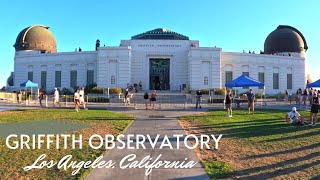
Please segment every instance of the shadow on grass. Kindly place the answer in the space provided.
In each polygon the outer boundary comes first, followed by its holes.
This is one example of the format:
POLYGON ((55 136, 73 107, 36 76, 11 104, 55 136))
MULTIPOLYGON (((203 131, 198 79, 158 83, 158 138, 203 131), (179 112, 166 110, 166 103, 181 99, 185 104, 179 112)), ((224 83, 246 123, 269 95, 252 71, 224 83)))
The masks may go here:
POLYGON ((133 120, 136 118, 130 117, 91 117, 87 118, 75 119, 75 121, 78 120, 89 120, 87 121, 94 120, 100 121, 109 120, 133 120))
MULTIPOLYGON (((273 169, 282 168, 282 167, 297 163, 304 161, 307 161, 320 156, 320 152, 314 152, 302 157, 299 157, 279 162, 279 163, 272 164, 264 166, 256 167, 243 170, 236 172, 235 173, 235 174, 248 175, 258 172, 273 169)), ((320 165, 320 161, 316 161, 311 163, 310 163, 299 166, 291 167, 282 169, 281 171, 277 171, 277 170, 271 172, 261 173, 244 178, 244 179, 248 178, 249 179, 258 179, 261 177, 266 177, 270 178, 275 177, 281 175, 292 173, 296 171, 298 171, 311 167, 315 166, 320 165)))
POLYGON ((254 155, 246 157, 245 159, 253 159, 257 158, 270 157, 283 154, 289 154, 298 152, 312 149, 318 148, 320 147, 320 143, 315 143, 317 144, 312 144, 310 145, 297 148, 291 149, 288 150, 275 152, 263 154, 254 155))

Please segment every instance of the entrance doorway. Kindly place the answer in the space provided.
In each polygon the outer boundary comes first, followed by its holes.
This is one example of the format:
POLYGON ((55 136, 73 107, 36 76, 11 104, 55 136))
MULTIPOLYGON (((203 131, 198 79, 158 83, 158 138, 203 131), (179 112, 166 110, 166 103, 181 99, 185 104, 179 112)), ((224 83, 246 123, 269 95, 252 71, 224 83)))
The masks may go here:
POLYGON ((150 75, 149 80, 150 78, 150 90, 170 90, 170 85, 169 87, 170 79, 170 59, 168 58, 150 58, 149 75, 150 75))

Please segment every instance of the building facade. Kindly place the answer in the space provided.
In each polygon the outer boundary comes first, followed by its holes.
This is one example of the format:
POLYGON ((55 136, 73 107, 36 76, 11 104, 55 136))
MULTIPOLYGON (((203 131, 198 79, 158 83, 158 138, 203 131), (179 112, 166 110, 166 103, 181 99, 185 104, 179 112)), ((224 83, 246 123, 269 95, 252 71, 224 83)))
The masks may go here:
MULTIPOLYGON (((161 28, 153 30, 134 36, 129 40, 122 40, 119 46, 111 47, 101 47, 98 39, 95 51, 57 52, 55 39, 46 26, 36 25, 27 28, 20 32, 14 45, 16 49, 14 61, 13 86, 18 87, 20 83, 30 80, 37 83, 44 89, 50 91, 55 87, 71 89, 96 83, 98 87, 116 87, 125 88, 129 84, 137 84, 141 82, 143 90, 161 89, 166 90, 178 90, 187 85, 191 90, 215 88, 223 88, 225 83, 243 74, 265 83, 266 94, 273 94, 282 92, 286 89, 293 92, 300 88, 304 88, 306 83, 306 56, 307 44, 302 34, 295 28, 288 26, 280 26, 266 37, 264 52, 259 53, 251 53, 223 52, 222 48, 212 47, 200 47, 198 40, 191 40, 186 36, 161 28)), ((247 86, 238 90, 248 91, 247 86)))

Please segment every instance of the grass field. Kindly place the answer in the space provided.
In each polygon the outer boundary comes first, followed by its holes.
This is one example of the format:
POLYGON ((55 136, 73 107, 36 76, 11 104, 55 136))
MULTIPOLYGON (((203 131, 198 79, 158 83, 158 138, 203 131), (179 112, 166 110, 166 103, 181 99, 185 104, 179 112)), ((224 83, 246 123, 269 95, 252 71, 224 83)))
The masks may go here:
MULTIPOLYGON (((65 171, 62 169, 53 168, 49 169, 44 168, 40 170, 32 170, 27 172, 23 170, 23 167, 30 165, 43 153, 47 155, 46 160, 59 160, 64 156, 69 154, 73 156, 72 160, 83 161, 95 160, 99 156, 107 152, 105 149, 101 149, 95 150, 89 147, 87 139, 93 134, 111 134, 116 135, 121 133, 132 123, 134 118, 128 115, 123 114, 119 114, 104 110, 83 110, 77 113, 72 109, 35 109, 33 110, 21 110, 0 112, 0 126, 5 123, 28 122, 32 121, 34 124, 37 121, 42 122, 38 124, 40 125, 33 128, 42 128, 44 121, 48 120, 48 122, 57 121, 65 123, 65 125, 75 124, 76 125, 86 125, 86 128, 72 131, 64 132, 66 134, 82 134, 83 138, 84 144, 82 149, 50 149, 48 150, 43 148, 34 150, 23 149, 11 150, 5 144, 5 138, 0 138, 0 179, 78 179, 82 179, 89 171, 88 169, 82 168, 78 174, 74 176, 71 176, 71 171, 65 171)), ((15 132, 18 134, 22 132, 15 132)))
MULTIPOLYGON (((198 134, 223 134, 218 150, 213 150, 197 149, 198 154, 212 179, 221 178, 261 179, 271 178, 292 179, 320 178, 320 123, 315 129, 308 126, 296 126, 290 125, 285 122, 284 117, 287 112, 280 110, 260 110, 256 111, 255 115, 248 114, 246 110, 235 110, 232 118, 226 117, 226 111, 220 110, 215 110, 204 114, 192 116, 185 116, 180 118, 180 123, 187 133, 198 134)), ((308 121, 309 112, 300 112, 308 121)))

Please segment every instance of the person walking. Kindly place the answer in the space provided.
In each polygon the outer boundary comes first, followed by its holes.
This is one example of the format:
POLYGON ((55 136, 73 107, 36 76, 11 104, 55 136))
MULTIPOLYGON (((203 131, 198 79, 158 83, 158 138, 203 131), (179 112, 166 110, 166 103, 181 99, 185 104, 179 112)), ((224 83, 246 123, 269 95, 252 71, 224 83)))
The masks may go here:
POLYGON ((42 102, 44 94, 42 90, 43 89, 39 89, 39 96, 38 96, 40 107, 41 109, 43 107, 42 102))
POLYGON ((320 94, 317 94, 317 92, 314 92, 313 95, 311 110, 310 115, 310 124, 313 128, 314 127, 316 126, 317 116, 317 115, 319 111, 319 96, 320 94))
POLYGON ((59 104, 59 107, 61 107, 61 104, 59 102, 59 92, 57 88, 55 88, 54 95, 54 99, 53 106, 54 108, 56 104, 59 104))
POLYGON ((255 96, 252 89, 250 89, 248 95, 247 94, 248 104, 248 112, 249 114, 251 109, 252 110, 252 114, 254 114, 254 106, 255 96))
MULTIPOLYGON (((152 104, 153 107, 151 108, 154 109, 156 101, 156 99, 157 95, 156 90, 153 90, 152 94, 151 92, 151 96, 150 100, 152 104)), ((151 105, 151 104, 150 103, 150 105, 151 105)))
POLYGON ((144 97, 144 98, 146 109, 148 109, 149 96, 148 92, 145 92, 144 97))
POLYGON ((202 108, 201 103, 202 93, 199 89, 196 93, 196 107, 197 109, 199 105, 200 110, 202 108))
POLYGON ((74 94, 74 97, 75 109, 77 113, 79 111, 80 101, 80 93, 79 92, 81 91, 77 90, 76 90, 74 94))
POLYGON ((232 117, 232 95, 231 90, 229 91, 228 92, 226 96, 226 99, 225 104, 227 111, 227 117, 232 117))
POLYGON ((84 96, 85 96, 84 87, 82 87, 79 92, 80 98, 80 105, 83 104, 83 108, 85 109, 86 108, 86 104, 84 96))

